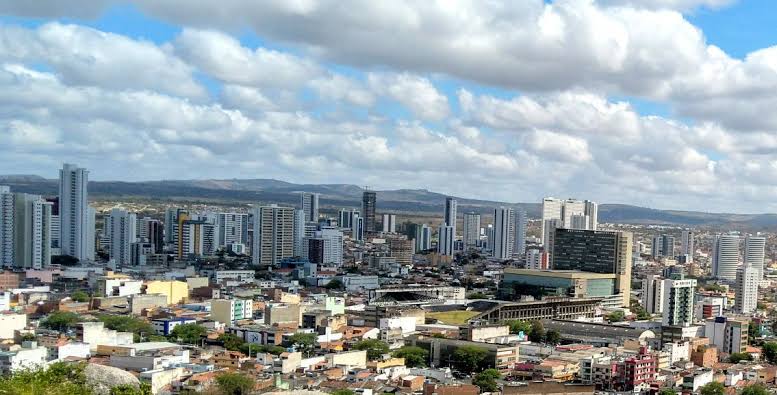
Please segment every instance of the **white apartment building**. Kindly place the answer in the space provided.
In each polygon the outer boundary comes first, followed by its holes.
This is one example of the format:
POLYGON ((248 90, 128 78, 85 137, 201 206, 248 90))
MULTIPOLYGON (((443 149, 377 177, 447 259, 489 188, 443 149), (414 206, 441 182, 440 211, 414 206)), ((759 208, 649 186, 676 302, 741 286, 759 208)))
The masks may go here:
POLYGON ((132 263, 131 245, 137 241, 137 221, 136 214, 127 212, 125 209, 114 208, 105 219, 104 235, 109 239, 110 243, 109 256, 113 260, 120 266, 131 265, 132 263))
POLYGON ((94 223, 93 212, 89 211, 87 189, 89 172, 85 169, 73 164, 64 164, 60 172, 59 208, 60 226, 60 246, 62 254, 73 256, 81 260, 94 260, 94 223))
POLYGON ((743 314, 751 314, 757 309, 758 295, 758 290, 761 279, 762 269, 750 264, 745 264, 737 270, 736 281, 736 289, 734 310, 743 314))

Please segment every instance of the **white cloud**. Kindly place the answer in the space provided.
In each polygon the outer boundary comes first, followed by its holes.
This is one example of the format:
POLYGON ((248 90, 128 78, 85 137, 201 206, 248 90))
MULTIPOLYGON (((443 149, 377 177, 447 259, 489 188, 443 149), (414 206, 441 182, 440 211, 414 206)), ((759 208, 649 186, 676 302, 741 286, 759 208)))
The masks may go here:
POLYGON ((418 117, 423 119, 436 121, 441 120, 449 114, 449 109, 447 97, 441 94, 428 79, 406 73, 399 74, 393 73, 369 73, 368 78, 369 84, 374 91, 396 100, 418 117))
POLYGON ((175 41, 176 53, 201 70, 214 77, 224 82, 261 87, 284 88, 296 88, 304 84, 308 80, 320 74, 321 70, 314 62, 282 52, 260 48, 252 50, 241 45, 239 41, 231 36, 217 31, 185 29, 175 41))
POLYGON ((0 61, 10 62, 43 63, 53 68, 69 84, 97 86, 114 89, 147 89, 195 98, 204 96, 204 89, 193 79, 192 68, 163 48, 149 42, 130 39, 124 36, 100 31, 83 26, 48 23, 34 30, 0 24, 0 61))

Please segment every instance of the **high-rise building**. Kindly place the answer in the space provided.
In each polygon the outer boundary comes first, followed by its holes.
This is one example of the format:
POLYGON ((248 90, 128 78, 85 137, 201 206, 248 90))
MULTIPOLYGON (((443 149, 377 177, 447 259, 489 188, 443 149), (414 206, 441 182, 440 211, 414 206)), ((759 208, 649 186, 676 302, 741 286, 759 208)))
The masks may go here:
POLYGON ((302 192, 300 195, 300 209, 303 210, 306 223, 307 222, 318 222, 319 216, 319 193, 314 193, 302 192))
POLYGON ((0 264, 4 267, 14 266, 14 196, 11 192, 10 187, 6 186, 0 185, 0 264))
POLYGON ((94 260, 94 248, 89 249, 89 245, 94 246, 94 241, 89 242, 90 234, 94 234, 94 229, 90 229, 87 185, 89 172, 85 169, 73 164, 65 164, 60 171, 59 200, 60 228, 60 244, 62 254, 72 256, 81 260, 94 260))
POLYGON ((354 209, 339 209, 338 225, 340 228, 347 229, 352 228, 353 224, 353 216, 359 214, 359 211, 354 209))
POLYGON ((760 269, 750 264, 746 263, 737 270, 736 279, 736 289, 734 310, 739 313, 746 314, 751 314, 757 309, 759 283, 762 278, 760 269))
POLYGON ((59 197, 54 197, 52 198, 46 198, 46 202, 47 201, 52 204, 51 209, 52 209, 51 220, 51 255, 61 255, 60 244, 60 224, 61 226, 59 215, 59 197))
POLYGON ((376 228, 376 192, 370 191, 363 191, 362 205, 361 216, 363 219, 363 231, 366 233, 375 233, 377 229, 376 228))
POLYGON ((695 234, 693 230, 683 230, 681 236, 681 255, 686 255, 689 263, 693 263, 693 258, 695 251, 695 234))
POLYGON ((447 197, 445 202, 444 219, 444 225, 451 226, 453 227, 453 233, 455 238, 457 222, 457 200, 451 197, 447 197))
POLYGON ((313 263, 326 264, 342 265, 343 261, 343 234, 339 229, 332 227, 324 227, 319 230, 315 231, 312 236, 306 236, 303 241, 303 253, 302 257, 313 263))
POLYGON ((304 246, 303 244, 305 235, 306 225, 306 215, 304 210, 298 209, 294 211, 293 236, 293 256, 300 257, 304 257, 306 253, 304 250, 304 246))
POLYGON ((667 279, 663 280, 662 313, 662 325, 667 326, 689 326, 693 323, 695 290, 697 283, 695 279, 667 279))
POLYGON ((360 241, 364 241, 364 219, 358 213, 354 213, 352 217, 351 236, 353 240, 360 241))
POLYGON ((414 224, 414 232, 415 248, 415 252, 424 251, 431 249, 431 228, 426 224, 414 224))
POLYGON ((137 237, 140 241, 148 243, 152 245, 152 249, 151 253, 160 254, 163 252, 164 242, 164 229, 163 225, 159 220, 147 217, 145 217, 137 220, 137 237))
POLYGON ((744 259, 744 264, 754 267, 758 272, 759 281, 763 279, 766 238, 759 236, 749 235, 745 238, 744 259))
POLYGON ((188 213, 182 212, 178 216, 178 223, 175 227, 178 234, 176 237, 177 243, 176 242, 178 259, 182 259, 189 256, 205 256, 215 254, 218 247, 216 245, 216 225, 213 223, 199 217, 190 217, 188 213))
POLYGON ((657 275, 649 275, 644 279, 642 281, 642 305, 649 314, 659 314, 663 312, 664 283, 661 277, 657 275))
POLYGON ((438 253, 441 255, 452 256, 454 253, 454 239, 455 241, 454 232, 455 227, 448 225, 440 225, 438 233, 438 253))
POLYGON ((555 228, 561 228, 587 230, 597 230, 598 226, 598 207, 597 203, 587 200, 583 201, 574 199, 569 199, 563 200, 550 197, 543 198, 542 213, 541 233, 543 245, 547 243, 545 238, 553 232, 553 229, 547 230, 548 224, 556 224, 555 228), (557 220, 561 222, 548 222, 546 221, 557 220))
POLYGON ((463 241, 465 247, 476 247, 480 240, 480 234, 481 218, 480 214, 474 213, 465 213, 463 220, 463 241))
POLYGON ((515 234, 514 238, 515 240, 515 245, 513 253, 517 255, 524 255, 526 248, 526 238, 527 220, 527 216, 526 212, 522 209, 516 209, 515 212, 515 234))
POLYGON ((382 214, 382 233, 396 233, 396 214, 382 214))
POLYGON ((48 202, 37 195, 18 193, 11 193, 8 187, 0 186, 0 263, 4 267, 26 268, 39 269, 49 265, 51 257, 51 223, 52 203, 48 202))
POLYGON ((628 232, 580 230, 557 228, 548 242, 550 249, 550 265, 553 270, 577 270, 596 273, 611 273, 616 275, 616 292, 623 297, 622 306, 630 306, 632 251, 632 234, 628 232))
POLYGON ((653 238, 651 249, 651 253, 654 259, 657 259, 663 257, 668 257, 672 258, 675 257, 674 248, 674 237, 667 235, 658 235, 653 238))
POLYGON ((719 279, 727 280, 732 282, 736 280, 736 272, 739 264, 740 250, 740 239, 738 235, 724 234, 716 235, 713 247, 713 261, 712 266, 713 276, 719 279))
POLYGON ((558 218, 552 218, 543 221, 542 230, 544 232, 542 237, 543 243, 547 251, 551 251, 552 247, 550 244, 549 240, 551 240, 556 229, 563 228, 563 221, 558 218))
POLYGON ((570 229, 589 230, 590 220, 587 215, 580 214, 572 215, 570 229))
POLYGON ((494 238, 492 255, 498 259, 508 259, 512 258, 514 245, 515 225, 515 216, 512 208, 501 207, 494 210, 494 238))
POLYGON ((293 248, 294 242, 294 208, 280 207, 276 205, 258 207, 253 209, 253 223, 254 235, 252 253, 252 261, 254 265, 263 266, 278 266, 282 260, 292 257, 294 254, 293 248))
MULTIPOLYGON (((562 213, 563 227, 569 229, 575 229, 572 225, 572 219, 577 216, 585 217, 585 209, 586 205, 584 201, 573 199, 567 199, 563 201, 562 208, 562 213)), ((586 222, 585 226, 587 227, 588 219, 586 218, 586 222)))
POLYGON ((249 215, 245 213, 228 212, 226 213, 218 213, 216 221, 217 226, 219 247, 226 247, 233 244, 240 244, 247 245, 248 241, 248 229, 249 215))
POLYGON ((109 257, 118 265, 123 266, 131 264, 131 245, 137 241, 137 223, 136 214, 128 212, 125 210, 117 208, 113 208, 110 213, 105 219, 104 234, 110 241, 109 257))
POLYGON ((165 213, 164 226, 164 236, 165 244, 172 245, 178 245, 178 230, 179 218, 182 214, 188 217, 188 211, 182 208, 168 208, 165 213))
MULTIPOLYGON (((563 204, 562 200, 550 197, 547 197, 543 199, 542 205, 541 232, 543 246, 547 244, 547 237, 553 230, 547 230, 548 222, 546 221, 555 220, 562 221, 563 215, 563 204)), ((561 222, 558 227, 563 227, 563 222, 561 222)))
POLYGON ((598 204, 595 202, 589 200, 585 200, 584 205, 585 203, 585 216, 588 217, 588 230, 598 230, 598 204))

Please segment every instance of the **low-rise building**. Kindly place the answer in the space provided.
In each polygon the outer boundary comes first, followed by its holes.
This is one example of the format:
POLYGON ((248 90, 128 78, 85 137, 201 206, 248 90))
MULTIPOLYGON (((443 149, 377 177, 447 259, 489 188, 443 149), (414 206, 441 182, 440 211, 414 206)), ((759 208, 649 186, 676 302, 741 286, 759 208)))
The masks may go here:
POLYGON ((34 369, 39 368, 45 365, 48 357, 48 351, 46 347, 40 346, 35 341, 29 342, 25 341, 21 346, 17 345, 11 346, 9 350, 0 352, 0 374, 7 374, 27 369, 34 369))
POLYGON ((253 303, 251 300, 239 299, 213 299, 211 302, 211 318, 215 320, 229 325, 233 323, 237 320, 252 318, 253 314, 253 303))
POLYGON ((519 353, 519 346, 515 345, 506 345, 474 342, 463 340, 449 339, 421 336, 410 336, 406 341, 415 346, 420 347, 430 352, 430 361, 436 366, 448 366, 452 363, 454 354, 457 349, 466 346, 478 347, 484 349, 488 354, 484 362, 487 367, 495 368, 501 371, 512 370, 518 361, 519 353))
POLYGON ((189 318, 175 317, 177 318, 170 318, 156 319, 152 320, 152 324, 157 334, 165 336, 171 335, 170 334, 177 325, 191 324, 195 324, 197 322, 195 319, 189 318))
POLYGON ((105 328, 103 322, 83 322, 77 324, 76 333, 76 338, 80 341, 89 344, 92 351, 96 350, 98 346, 112 346, 129 345, 134 343, 134 337, 133 333, 127 332, 120 332, 105 328))
POLYGON ((189 294, 188 286, 186 282, 178 281, 150 281, 145 283, 144 288, 146 294, 158 294, 165 295, 166 297, 167 304, 175 304, 184 303, 188 300, 189 294))

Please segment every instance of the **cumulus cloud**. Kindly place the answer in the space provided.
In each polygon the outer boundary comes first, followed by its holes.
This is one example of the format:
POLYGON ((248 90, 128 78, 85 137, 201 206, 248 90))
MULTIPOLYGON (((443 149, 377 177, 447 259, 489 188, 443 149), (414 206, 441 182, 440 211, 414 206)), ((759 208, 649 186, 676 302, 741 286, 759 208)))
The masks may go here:
POLYGON ((165 49, 149 42, 131 39, 121 35, 109 33, 78 25, 65 25, 58 23, 49 23, 34 29, 5 25, 0 25, 0 61, 9 62, 42 63, 51 67, 68 83, 80 85, 92 85, 115 89, 146 89, 164 92, 187 97, 198 98, 204 96, 204 89, 194 80, 191 67, 165 49))
MULTIPOLYGON (((336 2, 329 0, 201 3, 166 0, 138 3, 143 11, 183 26, 172 41, 159 44, 77 25, 50 22, 34 29, 0 24, 0 140, 0 157, 9 158, 7 171, 46 174, 67 159, 95 168, 95 178, 163 178, 196 177, 272 177, 305 182, 366 183, 379 188, 418 187, 467 196, 508 201, 537 201, 544 193, 647 205, 759 211, 776 209, 764 195, 777 190, 774 154, 777 150, 777 67, 777 48, 764 48, 737 60, 706 41, 704 34, 682 15, 699 7, 722 8, 729 2, 716 0, 536 0, 505 2, 336 2), (657 102, 669 109, 664 116, 641 115, 634 97, 657 102), (249 26, 272 48, 247 46, 233 35, 249 26), (209 82, 207 91, 197 82, 200 76, 209 82), (407 109, 398 116, 393 102, 407 109)), ((109 4, 94 0, 76 4, 68 11, 47 0, 19 6, 0 0, 0 10, 21 15, 72 13, 85 17, 95 16, 109 4), (52 9, 38 9, 37 4, 51 3, 52 9)))
POLYGON ((449 109, 447 97, 441 94, 428 79, 406 73, 369 73, 368 78, 369 84, 375 92, 391 98, 402 104, 415 115, 423 119, 437 121, 442 119, 449 114, 449 109))

